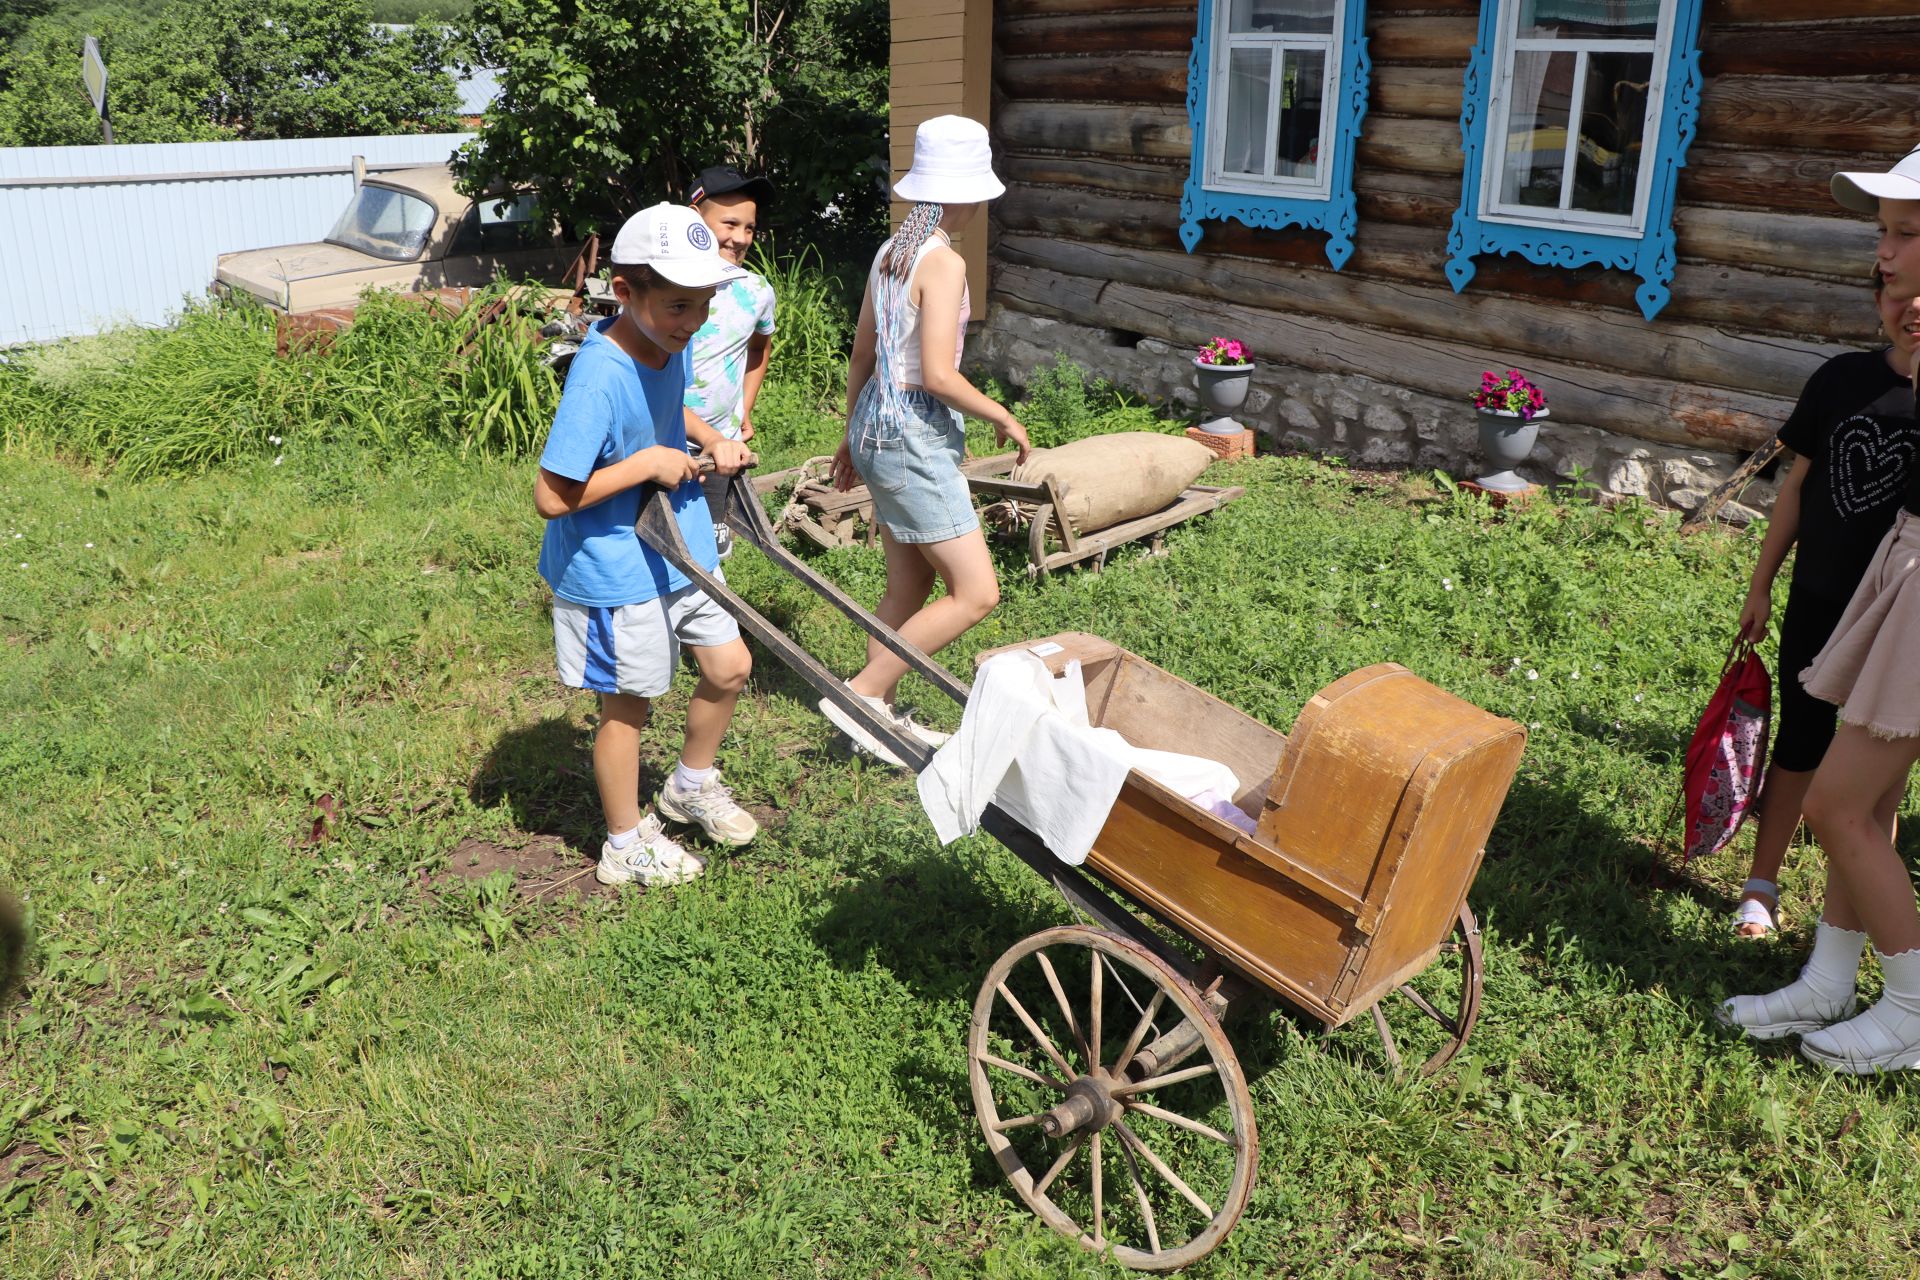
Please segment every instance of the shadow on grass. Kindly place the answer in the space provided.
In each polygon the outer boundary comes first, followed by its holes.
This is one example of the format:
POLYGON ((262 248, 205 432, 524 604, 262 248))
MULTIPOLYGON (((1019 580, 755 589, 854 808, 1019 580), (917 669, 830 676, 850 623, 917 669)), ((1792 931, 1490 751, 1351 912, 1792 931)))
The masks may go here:
POLYGON ((528 833, 558 837, 577 849, 597 851, 601 840, 602 817, 592 773, 592 733, 562 716, 508 729, 498 739, 470 782, 469 795, 475 804, 488 809, 505 808, 515 828, 528 833))

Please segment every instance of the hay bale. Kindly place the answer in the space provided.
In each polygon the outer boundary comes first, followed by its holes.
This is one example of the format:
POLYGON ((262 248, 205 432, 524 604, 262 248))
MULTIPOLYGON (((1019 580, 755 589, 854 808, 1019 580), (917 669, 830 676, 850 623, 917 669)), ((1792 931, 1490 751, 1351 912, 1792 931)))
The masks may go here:
POLYGON ((1016 482, 1037 483, 1050 479, 1061 501, 1061 514, 1077 533, 1091 532, 1165 509, 1215 460, 1211 450, 1184 437, 1148 432, 1128 432, 1087 438, 1063 446, 1036 450, 1009 477, 1016 482))

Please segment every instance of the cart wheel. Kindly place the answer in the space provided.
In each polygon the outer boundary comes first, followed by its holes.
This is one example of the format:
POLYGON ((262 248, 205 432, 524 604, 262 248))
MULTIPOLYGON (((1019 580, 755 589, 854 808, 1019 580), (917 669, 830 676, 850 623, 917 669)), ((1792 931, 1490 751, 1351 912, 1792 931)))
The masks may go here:
POLYGON ((1163 1272, 1190 1264, 1213 1250, 1237 1221, 1250 1195, 1257 1156, 1255 1123, 1244 1073, 1217 1020, 1192 985, 1146 949, 1118 935, 1080 925, 1034 933, 1011 948, 994 965, 980 988, 968 1037, 969 1076, 975 1108, 989 1148, 1025 1203, 1054 1230, 1131 1268, 1163 1272))
POLYGON ((1029 553, 1032 572, 1036 578, 1045 577, 1048 572, 1046 565, 1047 556, 1046 543, 1047 530, 1052 518, 1054 507, 1049 503, 1043 503, 1036 508, 1031 518, 1029 530, 1029 553))
POLYGON ((1460 1050, 1477 1022, 1483 983, 1483 955, 1477 919, 1463 902, 1454 929, 1429 967, 1375 1005, 1370 1014, 1390 1066, 1398 1073, 1407 1060, 1420 1061, 1419 1075, 1431 1075, 1449 1062, 1460 1050))

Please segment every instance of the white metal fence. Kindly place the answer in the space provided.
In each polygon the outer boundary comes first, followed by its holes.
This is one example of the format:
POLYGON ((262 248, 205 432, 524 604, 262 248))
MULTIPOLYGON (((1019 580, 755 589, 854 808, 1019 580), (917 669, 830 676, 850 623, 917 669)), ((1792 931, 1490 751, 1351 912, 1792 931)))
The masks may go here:
POLYGON ((160 325, 179 311, 186 296, 203 296, 219 253, 317 240, 326 234, 352 194, 352 157, 363 156, 369 170, 445 160, 469 133, 264 141, 0 149, 0 346, 92 333, 116 324, 160 325))

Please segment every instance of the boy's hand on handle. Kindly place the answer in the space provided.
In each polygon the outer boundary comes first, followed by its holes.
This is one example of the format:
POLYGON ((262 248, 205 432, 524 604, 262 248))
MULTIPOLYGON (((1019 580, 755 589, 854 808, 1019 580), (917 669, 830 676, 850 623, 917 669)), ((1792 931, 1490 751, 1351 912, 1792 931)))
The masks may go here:
POLYGON ((1770 591, 1764 591, 1756 586, 1749 591, 1740 613, 1738 638, 1745 643, 1758 645, 1765 637, 1772 610, 1770 591))
POLYGON ((635 457, 642 460, 642 467, 649 480, 671 491, 688 481, 697 479, 700 474, 699 460, 684 449, 665 446, 653 446, 639 452, 635 457))
POLYGON ((1032 449, 1025 427, 1009 412, 1003 422, 994 424, 994 428, 996 440, 1001 443, 1012 441, 1017 449, 1016 465, 1026 463, 1032 449))
POLYGON ((722 440, 715 443, 707 452, 712 461, 713 470, 722 475, 731 476, 753 465, 758 459, 741 440, 722 440))
POLYGON ((833 456, 830 472, 832 483, 838 492, 847 492, 858 486, 861 482, 860 476, 851 461, 849 441, 843 439, 833 456))

